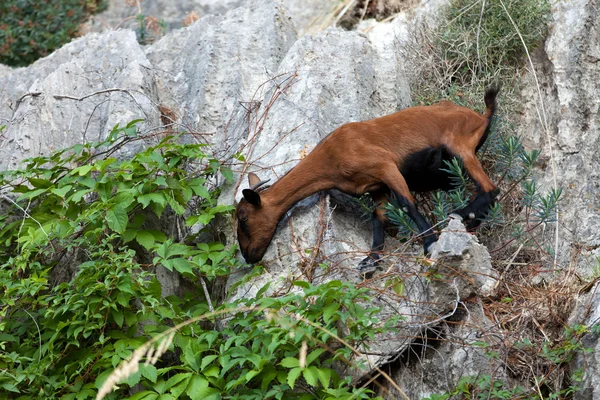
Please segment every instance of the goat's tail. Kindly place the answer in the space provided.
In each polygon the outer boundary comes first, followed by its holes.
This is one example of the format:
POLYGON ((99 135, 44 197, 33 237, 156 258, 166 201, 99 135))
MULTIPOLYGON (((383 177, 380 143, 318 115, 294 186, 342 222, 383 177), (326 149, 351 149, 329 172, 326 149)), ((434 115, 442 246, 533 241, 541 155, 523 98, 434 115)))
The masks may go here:
POLYGON ((485 91, 484 99, 486 107, 486 111, 483 116, 487 117, 487 125, 485 130, 477 146, 475 151, 478 151, 480 147, 484 144, 488 137, 492 122, 492 120, 496 110, 496 97, 500 89, 498 86, 491 86, 485 91))

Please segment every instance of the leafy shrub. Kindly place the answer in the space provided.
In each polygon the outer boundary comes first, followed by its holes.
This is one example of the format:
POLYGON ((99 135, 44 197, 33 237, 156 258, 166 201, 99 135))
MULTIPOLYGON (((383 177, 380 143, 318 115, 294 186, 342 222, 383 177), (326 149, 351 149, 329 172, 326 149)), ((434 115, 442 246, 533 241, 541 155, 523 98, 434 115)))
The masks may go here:
POLYGON ((340 345, 337 335, 343 333, 350 346, 358 346, 383 327, 374 317, 376 310, 361 305, 365 300, 365 291, 336 281, 316 286, 296 281, 296 291, 281 297, 265 297, 265 286, 256 297, 228 304, 212 304, 209 289, 165 298, 156 271, 165 267, 196 288, 211 285, 217 277, 225 277, 238 262, 234 255, 236 249, 217 242, 176 241, 169 233, 172 219, 186 217, 186 224, 204 226, 197 237, 212 237, 211 223, 220 215, 226 216, 233 207, 216 203, 217 190, 209 184, 217 173, 231 180, 231 171, 206 153, 207 147, 197 144, 179 144, 176 137, 169 137, 124 161, 115 156, 119 149, 138 138, 135 121, 123 127, 116 126, 104 142, 81 145, 27 160, 23 169, 0 172, 0 293, 0 395, 18 399, 93 399, 113 369, 128 359, 149 340, 179 324, 162 350, 160 359, 137 366, 108 398, 155 399, 159 398, 322 399, 369 398, 369 390, 354 387, 352 379, 335 373, 334 365, 346 363, 356 366, 349 347, 340 345), (193 204, 193 213, 189 214, 188 204, 193 204), (164 354, 169 347, 174 353, 164 354))
POLYGON ((46 55, 68 42, 78 34, 79 27, 89 15, 107 6, 105 0, 63 0, 59 1, 43 0, 3 0, 0 4, 0 14, 2 18, 0 22, 0 63, 15 66, 25 66, 46 55))
POLYGON ((525 50, 524 45, 531 50, 541 43, 547 32, 547 25, 550 15, 550 3, 545 0, 493 0, 482 2, 476 2, 469 0, 452 0, 444 18, 451 22, 441 30, 438 40, 445 49, 446 61, 453 66, 455 73, 452 80, 465 84, 472 83, 473 75, 496 76, 502 79, 510 78, 510 74, 521 65, 525 50))

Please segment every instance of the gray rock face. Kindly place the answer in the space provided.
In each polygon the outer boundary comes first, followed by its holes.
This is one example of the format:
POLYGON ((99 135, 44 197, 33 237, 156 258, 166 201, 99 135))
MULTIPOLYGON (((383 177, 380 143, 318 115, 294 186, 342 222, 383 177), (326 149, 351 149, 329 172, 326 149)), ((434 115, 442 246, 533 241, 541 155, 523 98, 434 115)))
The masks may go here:
MULTIPOLYGON (((413 341, 410 347, 401 358, 390 367, 390 376, 402 389, 409 399, 421 399, 453 391, 459 379, 463 377, 475 377, 485 375, 493 375, 503 382, 512 383, 501 360, 491 358, 487 355, 482 343, 492 346, 500 339, 501 333, 495 334, 495 324, 486 317, 479 305, 475 304, 468 304, 454 316, 462 322, 457 323, 451 318, 449 323, 443 322, 428 331, 422 330, 416 337, 422 339, 413 341), (478 326, 477 331, 473 330, 472 326, 478 326), (481 331, 488 333, 481 335, 481 331)), ((392 387, 386 385, 387 391, 380 390, 379 395, 389 399, 396 399, 405 398, 392 387)))
MULTIPOLYGON (((466 232, 464 225, 459 220, 451 220, 447 227, 441 231, 439 241, 434 244, 430 258, 412 262, 405 258, 398 262, 395 258, 387 270, 379 273, 362 284, 374 290, 368 305, 380 308, 380 320, 403 316, 396 329, 376 336, 369 344, 368 358, 373 365, 380 367, 391 363, 392 379, 402 388, 406 388, 410 399, 425 397, 432 393, 442 393, 453 388, 460 377, 478 374, 482 367, 491 363, 484 350, 472 344, 482 340, 479 329, 474 332, 470 326, 476 326, 489 333, 494 330, 494 324, 486 318, 479 304, 466 303, 467 299, 477 296, 488 296, 492 294, 498 281, 490 263, 490 257, 484 246, 480 245, 474 236, 466 232), (402 282, 404 290, 393 289, 393 284, 402 282), (426 278, 438 274, 444 279, 426 278), (451 337, 456 340, 446 340, 451 337)), ((388 398, 405 398, 393 391, 384 395, 388 398)), ((501 376, 503 368, 498 361, 496 368, 501 376)), ((493 335, 483 340, 493 342, 493 335)), ((384 383, 388 390, 392 388, 384 383)), ((402 253, 407 255, 406 248, 402 253)))
POLYGON ((553 23, 545 48, 536 55, 536 69, 540 93, 532 77, 524 95, 526 102, 522 135, 535 147, 543 149, 547 160, 547 167, 541 173, 546 190, 556 185, 563 189, 563 200, 559 218, 559 242, 558 255, 562 265, 576 261, 584 274, 596 263, 595 258, 600 255, 600 233, 597 222, 600 217, 600 171, 597 167, 600 161, 597 150, 600 145, 600 117, 598 111, 600 103, 598 94, 600 90, 600 46, 600 27, 597 4, 582 0, 553 5, 553 23))
MULTIPOLYGON (((582 390, 574 394, 574 399, 581 400, 595 400, 600 399, 600 336, 597 329, 586 334, 581 338, 581 342, 585 348, 589 349, 589 352, 580 352, 571 364, 571 368, 575 371, 580 369, 583 373, 583 381, 575 385, 582 390)), ((569 320, 569 325, 584 324, 589 327, 600 325, 600 286, 597 282, 587 294, 580 295, 576 300, 578 305, 573 312, 569 320)))
MULTIPOLYGON (((477 237, 466 232, 464 225, 458 219, 450 218, 449 224, 444 230, 432 250, 431 258, 437 260, 436 265, 446 278, 454 276, 460 281, 458 291, 467 298, 471 293, 486 296, 492 295, 498 283, 498 277, 491 265, 491 258, 486 248, 478 242, 477 237)), ((442 298, 449 296, 446 294, 440 294, 442 298)))
MULTIPOLYGON (((530 85, 524 90, 525 108, 522 134, 532 146, 544 149, 548 166, 539 173, 546 189, 557 186, 563 189, 558 225, 559 235, 557 254, 561 266, 576 267, 581 276, 590 276, 600 254, 600 230, 597 223, 600 218, 600 157, 598 151, 600 144, 600 54, 600 22, 598 18, 599 4, 582 0, 553 4, 553 21, 545 47, 535 54, 536 70, 540 88, 535 84, 534 77, 530 75, 530 85)), ((595 349, 595 353, 581 354, 575 362, 573 370, 582 367, 586 373, 581 384, 584 390, 575 394, 577 399, 600 399, 600 367, 598 335, 588 334, 582 340, 585 346, 595 349)), ((600 304, 596 286, 589 295, 581 296, 570 319, 569 324, 584 324, 590 327, 599 322, 600 304)))
MULTIPOLYGON (((170 29, 179 28, 183 26, 183 21, 186 17, 187 13, 195 12, 198 17, 202 17, 206 15, 223 14, 231 10, 243 5, 249 0, 194 0, 182 2, 165 1, 157 0, 146 0, 140 3, 142 13, 146 16, 151 16, 164 23, 170 29)), ((138 9, 134 1, 131 5, 126 2, 118 0, 109 0, 107 9, 101 13, 93 17, 86 27, 89 31, 99 32, 109 28, 114 28, 118 27, 132 29, 136 29, 138 24, 134 17, 138 14, 138 9)))
POLYGON ((9 71, 4 78, 5 84, 0 92, 0 118, 8 122, 0 146, 4 154, 0 161, 0 169, 14 168, 22 159, 80 143, 103 139, 117 123, 124 124, 134 119, 144 119, 143 129, 158 125, 159 111, 155 105, 157 100, 154 89, 154 81, 150 73, 151 66, 137 42, 133 33, 129 31, 116 31, 98 35, 90 35, 74 41, 49 56, 34 63, 31 67, 9 71))
MULTIPOLYGON (((164 23, 169 30, 181 28, 188 14, 192 13, 201 18, 207 15, 223 15, 234 9, 244 6, 250 0, 190 0, 183 2, 175 2, 167 0, 146 0, 140 3, 142 13, 146 16, 150 16, 164 23)), ((336 0, 305 0, 301 1, 293 0, 281 0, 281 4, 285 6, 301 34, 314 30, 324 18, 328 14, 340 3, 336 0)), ((94 17, 87 23, 85 29, 89 31, 98 32, 117 27, 135 29, 139 27, 138 21, 132 17, 138 15, 138 9, 135 4, 130 5, 120 0, 109 0, 107 9, 94 17)))
MULTIPOLYGON (((316 14, 336 1, 309 4, 284 0, 291 13, 277 0, 233 0, 218 2, 199 0, 194 4, 221 15, 207 15, 188 28, 173 31, 151 46, 139 46, 132 31, 110 31, 84 36, 27 68, 13 69, 0 66, 0 121, 7 126, 0 136, 0 169, 13 168, 24 158, 85 141, 103 140, 113 127, 143 117, 143 132, 164 132, 166 108, 172 121, 168 129, 193 131, 199 141, 210 142, 216 155, 226 161, 239 151, 246 159, 245 165, 235 164, 236 185, 223 187, 221 202, 231 204, 246 186, 246 174, 254 170, 263 178, 278 179, 328 134, 343 123, 374 118, 411 105, 402 56, 404 26, 413 14, 398 17, 394 24, 377 27, 369 32, 371 40, 359 33, 330 29, 312 36, 297 37, 309 28, 313 9, 316 14)), ((454 338, 393 376, 413 399, 450 389, 462 375, 501 369, 472 344, 477 341, 493 342, 493 337, 478 338, 479 331, 493 332, 492 324, 468 298, 492 295, 498 281, 485 248, 457 221, 451 220, 433 249, 432 262, 385 260, 386 270, 365 283, 355 267, 370 248, 371 224, 360 216, 361 209, 349 198, 334 191, 312 195, 287 212, 265 257, 265 272, 231 294, 235 297, 252 295, 268 281, 274 291, 297 279, 309 279, 316 283, 329 279, 340 279, 370 285, 374 290, 373 304, 383 308, 381 317, 408 316, 398 329, 372 342, 372 362, 379 366, 402 358, 416 347, 414 337, 427 337, 432 330, 454 338), (390 288, 390 278, 405 285, 402 295, 390 288), (425 279, 430 270, 439 271, 446 280, 425 279), (445 322, 452 319, 464 322, 454 328, 445 322)), ((584 273, 600 253, 600 233, 595 222, 600 218, 599 133, 600 37, 596 5, 583 0, 555 4, 553 28, 538 66, 556 170, 547 168, 542 179, 550 188, 555 176, 565 191, 565 205, 561 211, 560 254, 562 261, 572 256, 584 273)), ((536 147, 549 146, 534 107, 540 103, 535 87, 523 92, 526 104, 524 136, 536 147)), ((588 369, 581 398, 599 399, 598 356, 588 355, 575 361, 588 369)), ((599 299, 590 295, 571 319, 590 325, 598 322, 599 299)), ((179 283, 171 275, 163 277, 164 287, 176 293, 179 283)), ((182 5, 164 8, 174 15, 189 10, 182 5)), ((408 248, 388 238, 386 249, 400 247, 404 254, 408 248)), ((443 4, 445 0, 423 1, 423 8, 443 4)), ((590 335, 586 340, 600 352, 597 337, 590 335)), ((124 156, 138 148, 126 148, 124 156)), ((408 251, 419 257, 420 250, 408 251)), ((246 272, 239 271, 232 281, 246 272)))
MULTIPOLYGON (((163 103, 168 104, 175 112, 183 130, 209 134, 206 139, 222 149, 226 140, 232 138, 226 132, 234 111, 242 110, 242 105, 260 99, 257 90, 272 77, 290 47, 296 39, 295 29, 281 4, 273 1, 252 1, 245 7, 236 9, 222 16, 207 16, 188 28, 174 32, 147 49, 146 54, 154 66, 163 103)), ((241 136, 237 131, 230 134, 241 136)))

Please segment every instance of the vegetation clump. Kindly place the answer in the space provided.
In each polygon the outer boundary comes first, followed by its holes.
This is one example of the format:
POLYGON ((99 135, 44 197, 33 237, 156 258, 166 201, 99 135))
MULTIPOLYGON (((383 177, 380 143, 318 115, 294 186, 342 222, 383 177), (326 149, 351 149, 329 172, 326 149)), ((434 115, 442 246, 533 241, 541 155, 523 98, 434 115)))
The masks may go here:
POLYGON ((46 56, 78 35, 80 25, 92 14, 105 8, 108 3, 104 0, 63 0, 59 1, 45 0, 3 0, 0 4, 0 14, 2 18, 0 22, 0 63, 12 66, 27 66, 39 58, 46 56))
POLYGON ((139 139, 135 121, 123 127, 115 127, 104 142, 84 144, 27 160, 22 169, 0 172, 0 293, 0 394, 15 399, 93 399, 110 376, 102 395, 110 399, 218 399, 225 398, 248 399, 324 399, 369 398, 369 390, 355 386, 350 374, 342 375, 333 367, 339 363, 360 366, 353 349, 386 327, 375 318, 375 309, 364 306, 366 291, 336 280, 320 285, 296 281, 290 294, 276 297, 265 296, 268 285, 251 298, 221 305, 212 287, 240 263, 235 256, 236 247, 212 240, 214 219, 227 216, 233 207, 216 203, 219 191, 212 183, 217 175, 231 181, 231 170, 208 154, 205 144, 178 144, 178 137, 167 137, 127 160, 117 158, 118 150, 139 139), (166 272, 182 282, 182 293, 164 293, 160 276, 166 272), (197 236, 179 237, 173 225, 200 227, 197 236), (126 366, 116 377, 112 372, 120 363, 126 366), (152 339, 158 342, 156 347, 145 343, 152 339), (338 336, 343 330, 345 346, 338 336))

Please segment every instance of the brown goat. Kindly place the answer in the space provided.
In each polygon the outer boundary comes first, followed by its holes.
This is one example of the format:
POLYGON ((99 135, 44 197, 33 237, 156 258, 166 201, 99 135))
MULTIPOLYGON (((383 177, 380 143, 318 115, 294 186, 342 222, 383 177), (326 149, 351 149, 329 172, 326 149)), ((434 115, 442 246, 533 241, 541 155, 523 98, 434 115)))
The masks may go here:
POLYGON ((423 237, 425 254, 437 239, 432 227, 417 210, 410 191, 447 190, 451 188, 449 175, 440 169, 444 161, 456 157, 461 159, 464 167, 476 185, 477 195, 469 205, 452 213, 477 225, 477 220, 485 215, 499 191, 486 174, 475 154, 487 137, 496 106, 495 101, 498 89, 489 87, 484 96, 486 110, 483 115, 448 101, 442 101, 433 105, 412 107, 375 119, 342 125, 325 138, 302 160, 284 176, 271 186, 263 190, 257 190, 265 183, 254 174, 248 174, 251 188, 243 190, 243 198, 237 206, 238 236, 241 252, 248 263, 261 261, 273 237, 280 219, 297 202, 317 192, 334 188, 351 195, 358 196, 369 192, 376 205, 373 221, 373 243, 369 257, 361 265, 377 262, 384 240, 384 226, 387 221, 383 205, 391 194, 416 224, 423 237))

